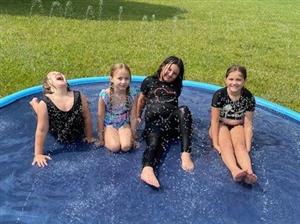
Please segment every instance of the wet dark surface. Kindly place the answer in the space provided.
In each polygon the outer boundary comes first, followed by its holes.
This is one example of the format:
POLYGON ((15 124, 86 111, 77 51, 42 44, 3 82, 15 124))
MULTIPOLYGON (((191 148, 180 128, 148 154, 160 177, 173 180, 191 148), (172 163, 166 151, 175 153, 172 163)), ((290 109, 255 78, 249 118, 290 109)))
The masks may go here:
MULTIPOLYGON (((180 103, 188 106, 192 112, 194 121, 193 154, 196 170, 191 173, 184 172, 180 166, 180 151, 179 144, 172 144, 159 170, 158 176, 162 186, 161 190, 154 190, 141 182, 139 178, 142 155, 146 143, 141 142, 139 148, 128 153, 112 154, 105 149, 81 143, 67 146, 59 145, 49 136, 47 140, 46 149, 54 152, 48 166, 42 169, 32 166, 35 128, 35 117, 28 103, 32 96, 24 98, 0 110, 0 167, 1 171, 0 182, 0 223, 141 223, 288 223, 298 223, 300 219, 300 173, 300 124, 287 118, 260 107, 257 108, 254 119, 254 142, 251 154, 255 172, 259 178, 258 183, 252 187, 233 182, 228 171, 215 151, 211 148, 207 133, 210 118, 209 111, 212 93, 195 88, 184 88, 180 103)), ((74 87, 87 95, 90 101, 94 124, 94 131, 96 136, 96 117, 98 94, 108 84, 93 84, 74 87)))

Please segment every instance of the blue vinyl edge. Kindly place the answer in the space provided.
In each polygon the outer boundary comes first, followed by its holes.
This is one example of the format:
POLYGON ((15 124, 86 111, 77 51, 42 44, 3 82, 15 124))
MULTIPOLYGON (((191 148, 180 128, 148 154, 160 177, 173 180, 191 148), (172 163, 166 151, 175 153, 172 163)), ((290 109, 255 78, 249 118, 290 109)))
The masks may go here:
MULTIPOLYGON (((300 122, 300 113, 299 113, 288 108, 271 102, 259 97, 255 97, 258 105, 262 106, 287 116, 295 120, 300 122)), ((0 109, 8 105, 21 98, 34 94, 42 92, 42 87, 43 86, 39 85, 22 90, 9 95, 2 98, 0 98, 0 109)), ((68 83, 72 86, 87 84, 97 83, 108 82, 109 78, 108 76, 104 76, 100 77, 91 77, 68 80, 68 83)), ((183 86, 190 87, 200 88, 211 91, 215 91, 221 87, 216 85, 205 83, 193 81, 186 80, 183 82, 183 86)), ((139 76, 135 75, 132 77, 132 81, 139 82, 143 81, 146 76, 139 76)))

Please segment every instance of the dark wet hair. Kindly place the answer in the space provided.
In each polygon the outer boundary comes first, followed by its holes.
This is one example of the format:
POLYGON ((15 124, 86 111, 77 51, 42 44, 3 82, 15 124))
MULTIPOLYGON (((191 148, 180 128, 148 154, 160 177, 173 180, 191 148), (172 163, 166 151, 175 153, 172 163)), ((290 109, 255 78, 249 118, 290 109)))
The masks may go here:
POLYGON ((182 87, 182 82, 184 79, 184 74, 185 70, 184 69, 184 65, 182 59, 175 56, 169 56, 163 61, 156 72, 156 75, 159 79, 160 75, 160 74, 164 66, 170 64, 170 65, 174 64, 178 66, 180 71, 177 77, 174 81, 174 84, 179 87, 180 91, 182 87))
POLYGON ((227 70, 225 76, 227 78, 231 72, 237 71, 241 72, 245 81, 247 78, 247 71, 245 67, 241 65, 231 65, 227 70))

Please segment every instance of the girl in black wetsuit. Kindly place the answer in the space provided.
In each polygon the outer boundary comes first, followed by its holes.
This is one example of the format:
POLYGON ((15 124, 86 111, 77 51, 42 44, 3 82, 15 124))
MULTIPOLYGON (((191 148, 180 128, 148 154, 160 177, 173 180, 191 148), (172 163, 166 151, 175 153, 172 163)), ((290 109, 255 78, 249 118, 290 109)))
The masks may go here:
POLYGON ((182 168, 186 171, 190 171, 194 169, 194 165, 191 156, 191 143, 192 121, 192 117, 188 107, 184 106, 178 107, 178 99, 181 93, 184 74, 184 66, 182 60, 174 56, 172 56, 165 59, 154 75, 146 78, 141 85, 141 92, 138 99, 137 110, 137 117, 139 122, 140 122, 143 109, 145 106, 145 136, 147 146, 143 155, 143 168, 141 174, 141 179, 148 184, 155 187, 161 187, 155 175, 153 168, 157 164, 168 141, 176 134, 180 134, 182 145, 182 155, 181 153, 182 168))
POLYGON ((247 76, 247 72, 245 67, 238 65, 233 65, 227 69, 225 79, 226 87, 220 89, 216 91, 213 97, 211 107, 211 127, 209 133, 214 147, 219 153, 224 163, 230 171, 234 181, 241 182, 245 182, 249 184, 254 184, 257 180, 257 178, 253 171, 249 154, 251 147, 251 142, 253 133, 252 131, 253 127, 252 123, 254 110, 255 110, 255 99, 251 92, 244 87, 247 76))
POLYGON ((85 96, 78 91, 71 91, 63 74, 59 72, 50 72, 44 80, 43 88, 45 93, 41 101, 39 103, 37 98, 33 98, 30 103, 37 115, 37 125, 35 137, 35 152, 32 164, 41 167, 47 166, 47 160, 51 160, 50 156, 44 155, 44 143, 48 132, 54 136, 60 143, 68 143, 84 139, 89 143, 94 141, 92 134, 92 122, 87 100, 85 96))

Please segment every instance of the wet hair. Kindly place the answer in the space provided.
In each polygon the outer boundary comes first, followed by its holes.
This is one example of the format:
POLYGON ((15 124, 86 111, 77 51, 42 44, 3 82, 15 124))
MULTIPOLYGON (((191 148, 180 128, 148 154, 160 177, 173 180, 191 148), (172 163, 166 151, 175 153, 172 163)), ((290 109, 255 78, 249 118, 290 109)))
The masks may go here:
MULTIPOLYGON (((117 63, 112 66, 110 72, 110 76, 112 79, 114 75, 117 70, 125 69, 129 74, 131 81, 131 71, 128 65, 123 63, 117 63)), ((113 82, 110 82, 110 95, 109 100, 110 106, 110 110, 112 110, 112 99, 114 92, 113 82)), ((129 97, 130 90, 130 86, 128 86, 126 90, 126 102, 125 106, 128 110, 130 107, 129 97)))
MULTIPOLYGON (((49 84, 49 80, 48 75, 53 72, 49 72, 45 78, 44 77, 42 88, 43 86, 43 93, 46 94, 51 94, 54 92, 52 91, 51 90, 51 85, 49 84)), ((69 83, 67 81, 67 91, 71 91, 69 83)))
POLYGON ((169 64, 170 65, 174 64, 178 66, 179 68, 179 73, 177 77, 174 81, 173 83, 177 86, 180 91, 181 91, 182 87, 182 82, 184 79, 184 74, 185 70, 184 69, 184 65, 182 59, 175 56, 169 56, 163 61, 156 72, 157 79, 158 78, 159 78, 162 71, 164 67, 165 66, 169 64))
POLYGON ((247 71, 245 67, 241 65, 231 65, 227 70, 225 76, 227 78, 231 72, 238 71, 241 73, 245 81, 247 78, 247 71))

